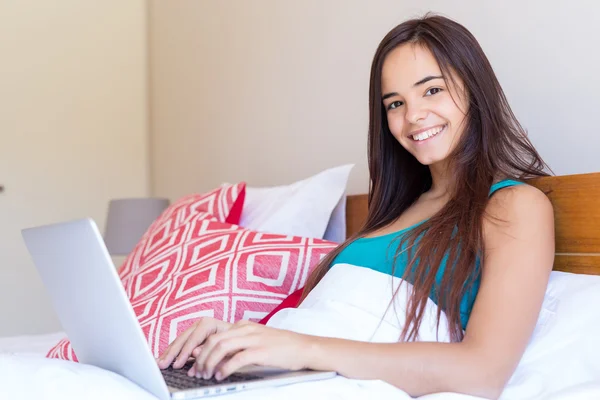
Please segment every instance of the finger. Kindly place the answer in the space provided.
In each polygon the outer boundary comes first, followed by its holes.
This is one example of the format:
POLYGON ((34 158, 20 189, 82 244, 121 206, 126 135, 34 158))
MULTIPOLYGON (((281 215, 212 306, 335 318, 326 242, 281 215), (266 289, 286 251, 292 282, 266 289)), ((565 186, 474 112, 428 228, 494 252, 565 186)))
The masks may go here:
POLYGON ((201 351, 203 346, 199 346, 192 351, 192 356, 195 358, 197 358, 199 355, 201 351))
POLYGON ((230 330, 214 334, 209 337, 203 345, 202 350, 196 358, 197 371, 201 372, 205 377, 206 368, 205 364, 208 357, 212 352, 214 348, 221 340, 225 340, 237 337, 251 335, 254 331, 254 329, 250 327, 235 327, 230 330))
MULTIPOLYGON (((197 370, 196 368, 196 364, 194 361, 194 363, 190 369, 188 371, 187 375, 191 377, 195 375, 196 375, 197 370)), ((195 359, 198 356, 202 348, 202 346, 198 346, 192 351, 192 355, 195 359)))
POLYGON ((188 336, 192 333, 195 328, 195 324, 184 331, 171 342, 163 352, 158 359, 160 361, 164 360, 173 355, 182 344, 186 341, 188 336))
POLYGON ((265 357, 265 351, 260 348, 249 349, 240 351, 228 360, 224 362, 216 368, 215 377, 218 381, 226 378, 240 369, 246 366, 254 364, 263 366, 265 357))
POLYGON ((243 350, 251 349, 259 343, 260 337, 257 335, 247 335, 245 336, 240 336, 221 340, 216 344, 208 355, 204 364, 203 375, 205 379, 210 379, 213 375, 218 364, 222 362, 226 357, 230 357, 243 350))
POLYGON ((191 377, 195 375, 196 373, 196 366, 195 362, 189 370, 188 369, 187 375, 191 377))
POLYGON ((171 365, 172 361, 179 353, 181 348, 187 340, 189 336, 193 333, 196 323, 179 335, 165 350, 158 360, 158 364, 160 368, 165 368, 171 365))
POLYGON ((202 323, 198 325, 194 331, 189 337, 181 349, 179 354, 173 365, 174 368, 180 368, 185 364, 192 353, 193 350, 198 347, 205 342, 206 338, 215 332, 215 326, 208 319, 206 323, 202 323))
POLYGON ((204 372, 204 365, 207 357, 210 353, 215 345, 222 339, 230 338, 246 334, 248 334, 248 328, 239 327, 235 324, 232 328, 226 331, 215 333, 209 336, 203 344, 202 349, 196 357, 197 372, 198 371, 202 373, 204 372))

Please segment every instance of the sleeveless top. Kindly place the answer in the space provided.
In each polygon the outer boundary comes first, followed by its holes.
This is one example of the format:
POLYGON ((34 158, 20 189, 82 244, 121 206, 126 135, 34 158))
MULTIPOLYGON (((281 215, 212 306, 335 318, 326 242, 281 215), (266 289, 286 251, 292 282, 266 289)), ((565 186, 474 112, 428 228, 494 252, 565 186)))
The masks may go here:
MULTIPOLYGON (((398 249, 399 241, 404 233, 427 221, 427 219, 401 230, 380 236, 368 238, 359 238, 348 245, 333 261, 331 265, 344 263, 360 267, 369 268, 390 275, 392 274, 393 258, 398 249)), ((479 273, 461 300, 460 307, 460 314, 461 326, 465 330, 480 284, 480 274, 479 273)), ((408 263, 408 253, 404 251, 397 258, 393 275, 402 278, 408 263)), ((524 183, 513 180, 502 180, 492 185, 489 192, 489 196, 501 188, 518 185, 524 183)), ((434 287, 440 285, 445 270, 448 254, 446 254, 436 275, 434 287)), ((433 289, 429 296, 434 303, 439 303, 437 294, 433 289)), ((474 272, 479 271, 479 259, 477 259, 474 272)), ((406 249, 406 243, 402 244, 402 250, 406 249)), ((418 241, 419 237, 415 239, 415 245, 418 241)))

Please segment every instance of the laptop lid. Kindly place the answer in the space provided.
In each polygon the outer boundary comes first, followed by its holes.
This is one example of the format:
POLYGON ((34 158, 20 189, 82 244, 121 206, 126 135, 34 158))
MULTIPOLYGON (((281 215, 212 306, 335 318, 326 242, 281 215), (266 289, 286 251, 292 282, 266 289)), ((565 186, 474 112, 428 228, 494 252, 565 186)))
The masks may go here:
POLYGON ((161 399, 169 399, 170 395, 163 377, 149 348, 144 335, 95 222, 90 218, 25 229, 21 232, 27 248, 39 273, 63 328, 67 334, 79 361, 112 371, 127 378, 161 399))

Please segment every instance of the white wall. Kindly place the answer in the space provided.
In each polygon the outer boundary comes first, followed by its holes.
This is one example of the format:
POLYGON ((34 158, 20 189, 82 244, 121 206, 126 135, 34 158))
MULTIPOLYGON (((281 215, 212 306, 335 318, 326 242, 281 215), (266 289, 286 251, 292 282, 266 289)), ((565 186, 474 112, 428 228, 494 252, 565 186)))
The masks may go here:
POLYGON ((539 151, 557 174, 600 171, 600 138, 593 119, 600 107, 600 83, 596 76, 600 55, 596 50, 600 33, 600 4, 594 1, 549 2, 540 0, 491 2, 421 0, 415 8, 415 2, 392 0, 313 0, 291 1, 272 0, 230 1, 216 0, 165 2, 155 0, 150 2, 151 141, 153 193, 173 197, 212 187, 223 181, 245 180, 254 185, 269 185, 290 182, 330 166, 348 162, 357 162, 349 187, 351 192, 366 192, 367 186, 366 150, 368 85, 370 63, 378 42, 397 23, 428 10, 442 13, 466 25, 479 40, 494 66, 512 105, 539 151))
POLYGON ((600 57, 595 50, 600 32, 600 4, 594 1, 548 2, 539 0, 498 2, 422 0, 417 8, 405 0, 269 0, 235 1, 210 0, 150 1, 148 11, 144 0, 91 2, 65 0, 50 3, 28 0, 0 2, 0 182, 8 191, 0 196, 0 335, 50 331, 60 327, 24 248, 18 231, 25 226, 91 215, 102 228, 109 198, 145 195, 151 193, 174 198, 193 191, 208 189, 224 181, 246 180, 250 185, 272 185, 290 182, 331 166, 356 162, 349 187, 351 194, 367 190, 366 147, 368 77, 372 56, 381 38, 397 23, 428 10, 444 13, 464 24, 477 36, 491 60, 513 106, 538 149, 558 174, 600 171, 600 143, 594 121, 600 102, 596 94, 600 85, 595 75, 600 57), (148 38, 145 16, 149 12, 148 38))
POLYGON ((0 1, 0 171, 0 184, 6 185, 6 192, 0 195, 0 336, 55 331, 60 327, 46 293, 21 239, 20 230, 25 227, 87 216, 94 218, 103 230, 109 198, 146 195, 149 191, 147 141, 146 6, 143 0, 131 1, 112 0, 97 2, 70 0, 47 2, 34 0, 0 1))

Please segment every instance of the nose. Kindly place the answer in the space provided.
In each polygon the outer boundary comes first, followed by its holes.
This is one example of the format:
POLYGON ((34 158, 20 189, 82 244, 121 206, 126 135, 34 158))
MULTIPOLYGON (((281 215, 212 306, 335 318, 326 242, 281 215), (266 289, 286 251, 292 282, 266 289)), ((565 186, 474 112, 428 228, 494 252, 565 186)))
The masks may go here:
POLYGON ((422 120, 425 120, 427 116, 427 110, 418 103, 413 103, 410 105, 407 104, 407 109, 405 117, 408 122, 412 124, 415 124, 422 120))

